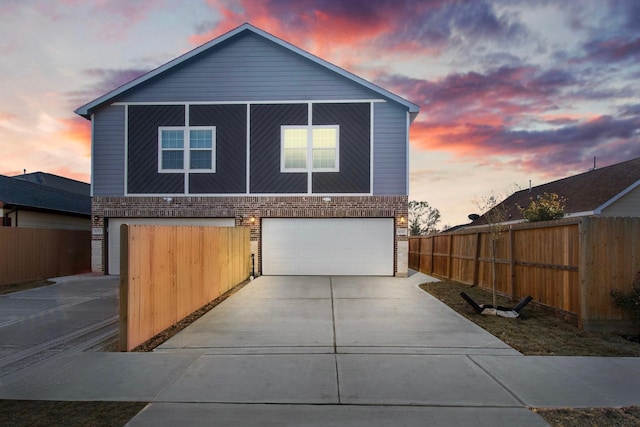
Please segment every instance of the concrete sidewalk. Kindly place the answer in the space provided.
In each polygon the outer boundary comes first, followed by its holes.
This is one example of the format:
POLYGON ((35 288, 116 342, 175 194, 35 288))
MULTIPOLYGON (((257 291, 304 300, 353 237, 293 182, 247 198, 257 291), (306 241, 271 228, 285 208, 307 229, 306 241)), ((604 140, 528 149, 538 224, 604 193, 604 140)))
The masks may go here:
POLYGON ((322 426, 433 425, 547 425, 541 417, 527 409, 533 407, 608 407, 640 404, 640 358, 525 357, 418 288, 429 277, 416 273, 406 279, 367 277, 260 277, 151 353, 107 353, 85 352, 66 355, 0 379, 0 399, 152 401, 129 425, 289 425, 322 426))

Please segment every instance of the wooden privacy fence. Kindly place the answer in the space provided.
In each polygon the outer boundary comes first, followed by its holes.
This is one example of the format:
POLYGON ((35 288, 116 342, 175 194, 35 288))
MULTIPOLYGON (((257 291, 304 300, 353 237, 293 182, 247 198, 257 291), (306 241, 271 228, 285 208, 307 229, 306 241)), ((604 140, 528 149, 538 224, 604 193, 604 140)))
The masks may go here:
POLYGON ((0 285, 82 273, 90 271, 91 267, 90 231, 11 227, 0 227, 0 285))
MULTIPOLYGON (((563 311, 576 320, 580 327, 589 330, 623 330, 629 326, 629 316, 613 305, 610 293, 613 288, 630 292, 635 273, 640 270, 640 218, 581 217, 546 222, 509 225, 497 243, 496 272, 498 292, 516 299, 531 295, 536 301, 563 311)), ((423 237, 411 237, 409 243, 409 267, 415 270, 491 290, 491 243, 488 227, 477 227, 423 237)))
POLYGON ((120 323, 120 351, 129 351, 213 300, 249 277, 250 271, 249 227, 148 226, 121 225, 120 323))

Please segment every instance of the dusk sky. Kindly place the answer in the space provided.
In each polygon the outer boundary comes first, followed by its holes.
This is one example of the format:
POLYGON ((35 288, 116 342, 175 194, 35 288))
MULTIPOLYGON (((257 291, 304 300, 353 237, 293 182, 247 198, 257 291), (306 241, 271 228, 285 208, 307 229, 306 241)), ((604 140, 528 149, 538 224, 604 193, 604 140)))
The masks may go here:
POLYGON ((478 198, 539 184, 589 170, 596 155, 598 168, 640 156, 640 0, 492 0, 463 1, 443 0, 236 0, 96 0, 0 0, 0 16, 4 17, 0 32, 0 175, 42 171, 90 182, 90 122, 74 114, 73 110, 128 81, 236 27, 247 22, 418 104, 422 109, 410 132, 410 199, 427 201, 442 212, 441 226, 468 222, 467 214, 478 211, 474 203, 478 198))

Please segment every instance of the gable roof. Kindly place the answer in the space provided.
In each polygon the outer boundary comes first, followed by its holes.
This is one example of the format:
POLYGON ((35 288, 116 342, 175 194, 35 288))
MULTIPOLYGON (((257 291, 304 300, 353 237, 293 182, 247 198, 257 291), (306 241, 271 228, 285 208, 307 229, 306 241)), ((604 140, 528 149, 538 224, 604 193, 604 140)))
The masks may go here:
POLYGON ((64 177, 39 171, 31 173, 13 176, 12 178, 18 179, 59 189, 70 192, 90 196, 90 184, 64 177))
POLYGON ((21 179, 0 175, 0 202, 7 205, 23 208, 31 208, 42 210, 84 215, 90 216, 91 211, 91 201, 90 196, 67 191, 57 188, 31 182, 21 179))
MULTIPOLYGON (((555 193, 565 198, 565 213, 569 216, 579 214, 583 215, 598 214, 604 209, 635 188, 640 186, 640 158, 634 159, 579 174, 517 192, 505 199, 500 205, 504 206, 508 214, 509 221, 518 221, 524 219, 517 206, 525 207, 529 206, 531 199, 535 199, 545 193, 555 193)), ((484 215, 469 225, 480 225, 484 223, 484 215)))
POLYGON ((283 47, 350 80, 406 107, 410 113, 412 122, 419 111, 419 106, 372 83, 322 59, 260 29, 248 23, 244 24, 194 49, 129 82, 76 109, 75 113, 90 120, 91 113, 95 108, 110 102, 120 95, 151 79, 156 77, 177 66, 222 43, 232 39, 246 32, 251 32, 283 47))

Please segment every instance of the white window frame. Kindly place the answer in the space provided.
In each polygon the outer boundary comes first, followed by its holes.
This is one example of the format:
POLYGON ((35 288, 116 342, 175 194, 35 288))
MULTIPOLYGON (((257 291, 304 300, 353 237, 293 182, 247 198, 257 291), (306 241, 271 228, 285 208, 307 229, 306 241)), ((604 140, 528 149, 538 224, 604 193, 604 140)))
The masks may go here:
POLYGON ((216 173, 217 145, 216 126, 162 126, 158 128, 158 173, 216 173), (208 148, 190 148, 190 130, 210 130, 212 133, 211 162, 211 168, 203 169, 193 169, 190 167, 191 161, 191 151, 208 151, 208 148), (183 131, 183 168, 179 169, 162 169, 162 155, 163 151, 178 151, 181 149, 171 148, 162 148, 162 135, 163 131, 183 131))
POLYGON ((340 158, 339 160, 340 146, 340 132, 339 125, 283 125, 281 128, 281 142, 280 146, 281 156, 280 169, 281 173, 334 172, 339 172, 340 158), (335 162, 335 168, 313 168, 313 129, 335 129, 336 133, 335 162), (286 129, 303 129, 307 131, 306 156, 306 168, 285 168, 285 145, 284 137, 286 129))

